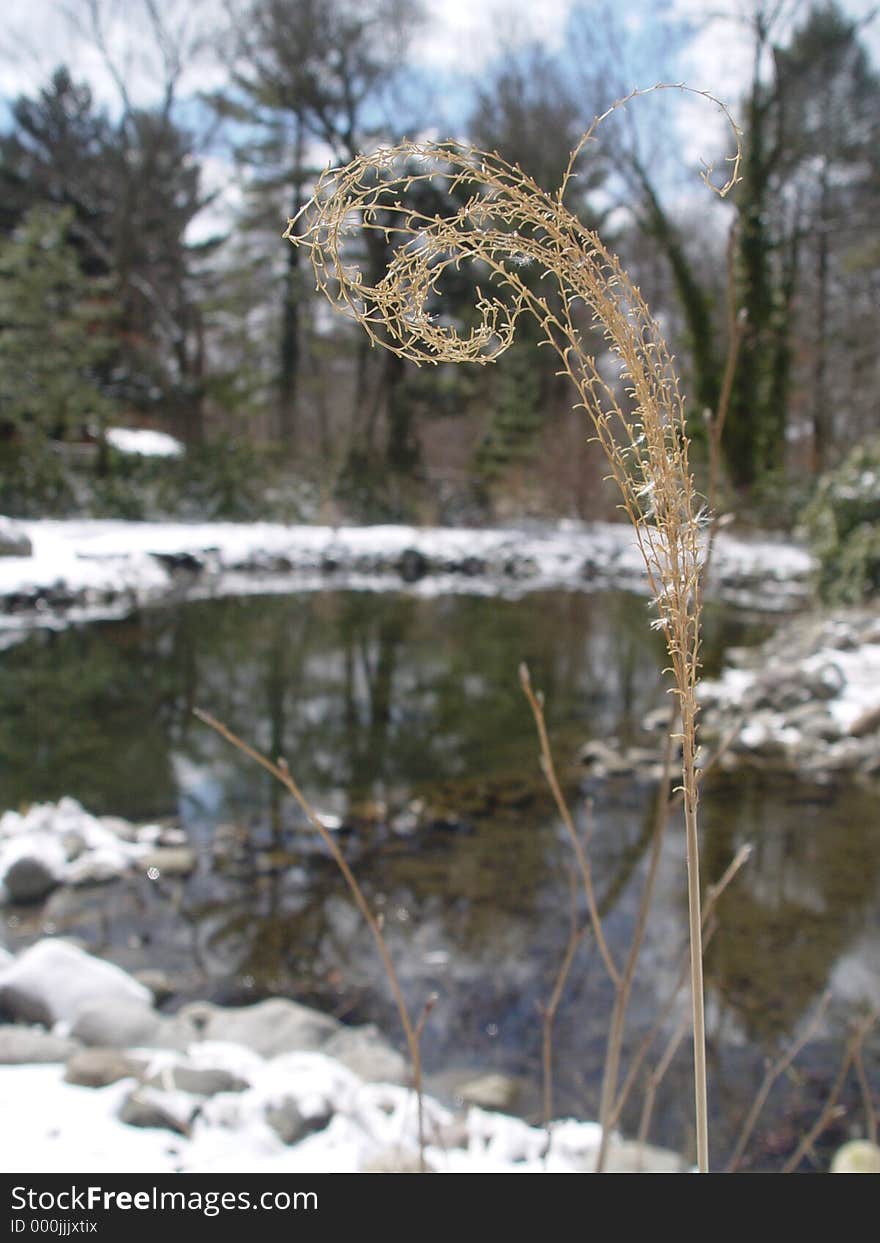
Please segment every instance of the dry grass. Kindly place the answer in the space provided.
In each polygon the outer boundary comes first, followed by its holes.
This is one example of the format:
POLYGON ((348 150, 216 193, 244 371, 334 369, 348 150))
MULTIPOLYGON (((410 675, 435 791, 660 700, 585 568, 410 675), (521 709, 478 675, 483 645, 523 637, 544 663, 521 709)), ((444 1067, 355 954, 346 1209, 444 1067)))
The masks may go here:
MULTIPOLYGON (((450 142, 408 142, 362 155, 343 168, 325 171, 299 219, 290 221, 284 237, 310 253, 318 287, 334 306, 360 323, 372 341, 419 365, 491 362, 511 344, 519 315, 528 312, 539 322, 544 344, 555 350, 600 443, 643 557, 669 657, 680 725, 683 800, 686 827, 698 1165, 708 1171, 708 1148, 697 808, 696 742, 701 600, 701 530, 707 520, 690 471, 684 401, 668 347, 645 302, 616 257, 563 203, 576 160, 605 118, 628 100, 621 100, 594 122, 575 150, 558 193, 547 193, 519 168, 494 155, 450 142), (475 324, 462 331, 435 313, 445 273, 464 267, 475 281, 475 324), (459 206, 443 217, 419 209, 420 193, 429 183, 447 189, 459 206), (586 348, 586 332, 599 328, 617 372, 612 376, 586 348), (389 257, 385 272, 374 278, 367 258, 382 248, 389 257)), ((724 195, 737 181, 740 150, 736 128, 737 143, 731 175, 719 192, 724 195)), ((603 952, 613 979, 619 969, 603 952)))

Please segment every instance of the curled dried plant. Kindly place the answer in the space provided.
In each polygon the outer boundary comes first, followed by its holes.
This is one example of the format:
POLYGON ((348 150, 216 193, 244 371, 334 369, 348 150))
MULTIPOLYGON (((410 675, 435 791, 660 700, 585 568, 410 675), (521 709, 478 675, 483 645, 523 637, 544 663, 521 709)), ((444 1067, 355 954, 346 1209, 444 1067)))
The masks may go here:
MULTIPOLYGON (((616 256, 565 205, 564 196, 579 156, 594 137, 600 122, 628 100, 621 100, 594 122, 574 151, 559 191, 549 194, 519 168, 492 154, 453 142, 406 142, 359 156, 345 167, 326 170, 299 217, 289 221, 285 237, 310 253, 318 288, 334 306, 361 324, 373 342, 421 366, 462 361, 487 365, 512 343, 518 318, 527 311, 539 322, 545 344, 554 349, 595 429, 641 551, 657 611, 654 625, 664 633, 680 712, 683 761, 682 786, 686 825, 693 1006, 698 1164, 708 1170, 708 1153, 697 822, 696 729, 700 637, 701 529, 706 520, 689 465, 685 407, 673 361, 657 322, 616 256), (452 270, 468 269, 475 279, 475 323, 463 330, 439 313, 444 277, 452 270), (600 329, 617 373, 611 375, 589 350, 585 330, 600 329), (445 216, 424 209, 432 187, 441 187, 458 206, 445 216), (375 255, 388 256, 383 274, 373 277, 375 255)), ((722 196, 736 183, 739 163, 738 131, 726 109, 717 100, 737 135, 737 153, 722 196)))

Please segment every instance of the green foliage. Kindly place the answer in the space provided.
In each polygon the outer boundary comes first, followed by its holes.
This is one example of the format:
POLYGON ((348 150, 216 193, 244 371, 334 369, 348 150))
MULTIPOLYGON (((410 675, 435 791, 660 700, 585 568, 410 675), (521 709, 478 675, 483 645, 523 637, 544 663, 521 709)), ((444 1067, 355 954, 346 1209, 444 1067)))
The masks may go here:
POLYGON ((110 451, 106 473, 91 484, 89 509, 95 516, 133 519, 170 519, 208 521, 301 520, 303 515, 304 498, 297 499, 297 481, 282 479, 279 455, 269 447, 260 447, 237 437, 220 437, 190 448, 180 457, 143 457, 110 451))
POLYGON ((67 466, 46 438, 31 428, 25 428, 15 440, 0 440, 0 492, 3 513, 17 518, 60 517, 72 513, 76 507, 75 491, 67 466))
POLYGON ((819 561, 819 586, 823 597, 831 602, 858 603, 880 593, 880 437, 855 448, 839 466, 822 477, 812 501, 805 512, 803 528, 819 561))
POLYGON ((497 364, 497 394, 490 426, 475 456, 475 466, 480 477, 490 484, 498 483, 510 467, 523 460, 533 447, 541 426, 541 375, 535 360, 535 345, 529 338, 532 334, 523 331, 524 340, 516 342, 506 357, 497 364))
MULTIPOLYGON (((103 421, 110 407, 100 388, 97 370, 110 345, 104 330, 110 310, 104 286, 82 274, 75 251, 66 239, 71 214, 41 207, 32 209, 14 235, 0 244, 0 418, 7 436, 63 440, 103 421)), ((31 443, 32 451, 41 446, 31 443)))

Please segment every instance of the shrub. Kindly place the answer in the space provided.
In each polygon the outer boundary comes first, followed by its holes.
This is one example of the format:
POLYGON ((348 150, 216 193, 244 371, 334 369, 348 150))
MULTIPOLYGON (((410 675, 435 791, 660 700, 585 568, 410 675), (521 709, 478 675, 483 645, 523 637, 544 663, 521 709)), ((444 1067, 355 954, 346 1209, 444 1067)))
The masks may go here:
POLYGON ((821 596, 830 603, 860 603, 880 592, 880 436, 854 448, 840 465, 823 476, 804 515, 802 529, 819 562, 818 583, 821 596))

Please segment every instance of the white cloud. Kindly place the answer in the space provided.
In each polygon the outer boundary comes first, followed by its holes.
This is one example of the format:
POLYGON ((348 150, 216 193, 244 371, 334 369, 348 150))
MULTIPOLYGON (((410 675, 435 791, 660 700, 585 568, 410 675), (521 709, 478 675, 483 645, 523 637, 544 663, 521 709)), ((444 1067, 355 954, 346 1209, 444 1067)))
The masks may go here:
POLYGON ((470 73, 480 70, 503 46, 514 46, 537 40, 554 49, 561 46, 574 0, 495 0, 491 3, 480 3, 475 0, 427 0, 429 24, 413 48, 413 58, 426 67, 470 73))

